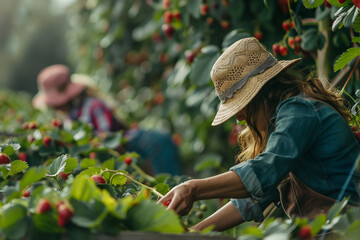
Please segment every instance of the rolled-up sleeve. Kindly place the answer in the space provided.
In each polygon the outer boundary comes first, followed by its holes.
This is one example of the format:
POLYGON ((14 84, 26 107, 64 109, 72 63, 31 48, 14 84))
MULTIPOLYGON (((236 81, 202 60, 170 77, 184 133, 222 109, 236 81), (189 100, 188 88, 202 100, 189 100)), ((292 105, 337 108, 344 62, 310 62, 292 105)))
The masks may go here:
POLYGON ((280 182, 289 172, 293 167, 298 159, 311 148, 316 139, 317 130, 320 126, 320 122, 317 113, 312 104, 305 100, 296 98, 290 98, 280 103, 276 112, 275 129, 269 136, 265 150, 261 154, 254 158, 235 166, 230 169, 238 174, 251 198, 245 201, 233 203, 235 207, 239 206, 238 210, 241 212, 246 208, 248 213, 250 208, 252 212, 248 214, 253 220, 260 219, 262 215, 258 201, 262 201, 265 196, 273 193, 280 182), (248 201, 253 201, 254 206, 250 206, 248 201))

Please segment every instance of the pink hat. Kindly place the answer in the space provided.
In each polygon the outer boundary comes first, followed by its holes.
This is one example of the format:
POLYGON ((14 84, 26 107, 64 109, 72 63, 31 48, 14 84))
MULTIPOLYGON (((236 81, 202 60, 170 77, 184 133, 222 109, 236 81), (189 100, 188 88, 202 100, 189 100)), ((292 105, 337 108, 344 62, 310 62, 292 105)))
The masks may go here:
POLYGON ((37 108, 41 108, 45 106, 56 107, 61 106, 65 104, 69 101, 77 96, 84 90, 86 86, 84 84, 72 82, 69 68, 63 65, 58 64, 56 65, 52 65, 42 70, 38 75, 37 81, 39 90, 38 94, 34 97, 33 102, 33 106, 37 108))

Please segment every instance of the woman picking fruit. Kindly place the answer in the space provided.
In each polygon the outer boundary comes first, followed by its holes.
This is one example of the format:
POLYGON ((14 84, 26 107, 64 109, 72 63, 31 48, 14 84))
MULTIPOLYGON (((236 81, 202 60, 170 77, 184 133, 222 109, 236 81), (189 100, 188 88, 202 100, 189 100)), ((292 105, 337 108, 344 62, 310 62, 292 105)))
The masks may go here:
POLYGON ((311 78, 307 79, 288 69, 301 59, 277 61, 255 38, 245 38, 236 42, 224 51, 212 68, 211 77, 221 103, 212 125, 218 125, 233 117, 240 121, 245 120, 247 125, 238 138, 242 152, 237 157, 238 164, 225 173, 208 178, 190 180, 175 187, 159 200, 160 204, 169 203, 168 207, 180 215, 188 214, 194 201, 215 198, 232 198, 229 202, 212 215, 191 228, 201 230, 211 225, 215 226, 214 230, 221 231, 237 225, 245 221, 263 221, 263 212, 271 203, 280 204, 289 217, 295 216, 313 218, 318 214, 327 212, 336 201, 349 196, 351 205, 357 203, 359 198, 353 175, 354 164, 360 156, 360 146, 348 124, 349 114, 339 93, 334 89, 325 89, 318 79, 311 78), (353 180, 346 184, 348 176, 353 180))

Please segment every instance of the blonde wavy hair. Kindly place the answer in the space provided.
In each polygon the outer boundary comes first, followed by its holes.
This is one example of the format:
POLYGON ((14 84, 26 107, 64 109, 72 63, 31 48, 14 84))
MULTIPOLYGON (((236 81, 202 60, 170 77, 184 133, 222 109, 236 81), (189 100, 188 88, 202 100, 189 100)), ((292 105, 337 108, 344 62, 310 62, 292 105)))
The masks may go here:
POLYGON ((303 93, 309 97, 317 99, 330 105, 340 113, 347 122, 350 120, 350 114, 345 101, 340 92, 334 87, 325 88, 317 78, 311 77, 305 78, 303 73, 289 70, 285 70, 265 84, 260 91, 246 107, 246 119, 247 126, 238 136, 238 144, 239 142, 241 152, 236 156, 236 162, 241 162, 255 157, 263 151, 267 143, 268 134, 267 130, 261 132, 256 125, 256 120, 258 117, 260 111, 263 110, 266 119, 267 127, 271 124, 271 118, 280 102, 290 97, 303 93))

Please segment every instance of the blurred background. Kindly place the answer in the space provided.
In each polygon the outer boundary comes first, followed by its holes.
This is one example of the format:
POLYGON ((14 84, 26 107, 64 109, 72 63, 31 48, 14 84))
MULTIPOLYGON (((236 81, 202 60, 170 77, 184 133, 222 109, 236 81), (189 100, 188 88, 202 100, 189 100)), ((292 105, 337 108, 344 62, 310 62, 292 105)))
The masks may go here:
POLYGON ((68 65, 73 72, 87 74, 98 86, 116 112, 117 116, 130 125, 138 125, 146 129, 155 129, 169 133, 179 147, 184 165, 188 173, 206 171, 205 175, 212 174, 212 171, 222 171, 234 164, 234 158, 238 150, 236 143, 236 134, 239 129, 234 120, 217 127, 209 127, 219 103, 209 76, 210 69, 224 48, 241 38, 255 36, 280 59, 288 59, 300 57, 304 60, 297 67, 307 67, 308 71, 318 70, 322 82, 342 86, 347 78, 351 79, 345 89, 352 95, 359 87, 359 75, 358 62, 352 61, 341 70, 336 72, 333 67, 340 55, 353 45, 350 38, 358 35, 358 26, 354 25, 354 29, 346 27, 331 31, 334 14, 340 6, 337 0, 323 1, 314 1, 316 6, 304 7, 310 1, 276 0, 120 0, 0 0, 0 86, 2 90, 12 91, 33 97, 37 91, 36 77, 40 70, 47 66, 58 63, 68 65), (355 70, 349 75, 351 69, 355 70))

